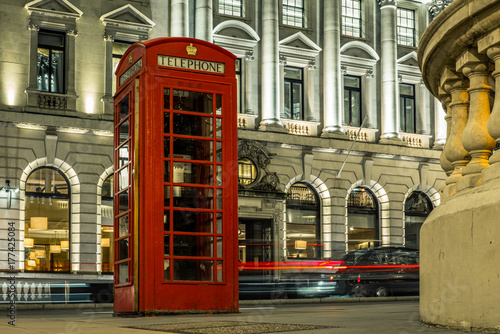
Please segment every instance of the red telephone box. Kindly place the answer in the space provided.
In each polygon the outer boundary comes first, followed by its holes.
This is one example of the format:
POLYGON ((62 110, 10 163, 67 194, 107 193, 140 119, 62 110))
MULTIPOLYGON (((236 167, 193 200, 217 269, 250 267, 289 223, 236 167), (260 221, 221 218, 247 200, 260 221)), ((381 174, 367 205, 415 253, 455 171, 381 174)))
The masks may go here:
POLYGON ((238 312, 237 197, 237 145, 235 55, 213 44, 192 38, 160 38, 132 45, 123 56, 117 70, 117 92, 115 96, 114 165, 114 232, 115 236, 114 309, 116 314, 145 314, 201 311, 238 312))

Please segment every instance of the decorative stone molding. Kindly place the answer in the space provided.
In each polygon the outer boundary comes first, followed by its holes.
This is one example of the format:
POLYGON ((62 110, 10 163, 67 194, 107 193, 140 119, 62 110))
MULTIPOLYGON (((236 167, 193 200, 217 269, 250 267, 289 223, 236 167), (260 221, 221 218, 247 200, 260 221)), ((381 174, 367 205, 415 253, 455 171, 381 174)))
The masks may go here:
POLYGON ((344 124, 343 129, 345 130, 345 134, 349 137, 349 140, 356 140, 362 142, 375 142, 376 140, 376 134, 378 131, 378 129, 364 128, 363 128, 359 131, 360 127, 356 127, 346 126, 344 124), (359 132, 359 136, 358 135, 359 132))
POLYGON ((255 124, 256 122, 255 121, 258 116, 257 115, 249 114, 243 114, 239 113, 237 117, 237 124, 238 128, 246 129, 250 129, 254 130, 256 128, 255 124))
POLYGON ((426 148, 426 149, 430 148, 429 142, 432 137, 431 135, 416 134, 410 133, 403 133, 401 132, 400 134, 403 142, 406 143, 406 146, 416 148, 426 148))
POLYGON ((279 179, 276 173, 267 171, 267 167, 271 162, 270 153, 261 145, 255 142, 251 142, 244 140, 239 142, 238 147, 238 158, 248 158, 254 163, 258 171, 258 175, 255 181, 248 185, 238 185, 239 189, 248 189, 271 192, 275 192, 278 191, 279 179))
POLYGON ((396 0, 378 0, 378 5, 379 3, 380 7, 389 6, 396 6, 396 0))
POLYGON ((317 136, 317 129, 320 123, 316 122, 304 121, 285 119, 281 119, 284 126, 289 134, 309 136, 317 136))
POLYGON ((440 13, 442 12, 444 8, 448 6, 454 0, 433 0, 428 4, 428 8, 431 13, 433 17, 435 17, 440 13))

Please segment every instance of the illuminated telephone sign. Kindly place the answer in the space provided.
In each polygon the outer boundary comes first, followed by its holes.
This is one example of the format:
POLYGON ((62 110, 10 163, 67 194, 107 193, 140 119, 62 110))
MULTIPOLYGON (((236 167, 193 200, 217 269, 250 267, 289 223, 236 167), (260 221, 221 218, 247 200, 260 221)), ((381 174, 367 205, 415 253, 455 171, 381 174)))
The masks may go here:
POLYGON ((114 309, 116 314, 145 314, 198 311, 238 312, 237 148, 235 56, 214 44, 191 38, 160 38, 132 45, 123 56, 117 70, 117 92, 114 98, 115 112, 114 143, 114 231, 115 258, 114 285, 114 309))

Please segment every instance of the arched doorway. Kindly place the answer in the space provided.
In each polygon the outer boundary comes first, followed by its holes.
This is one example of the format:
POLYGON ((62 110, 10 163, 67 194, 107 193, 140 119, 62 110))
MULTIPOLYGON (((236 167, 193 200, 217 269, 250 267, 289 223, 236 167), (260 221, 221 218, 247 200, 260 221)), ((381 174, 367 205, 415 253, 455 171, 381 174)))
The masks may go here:
POLYGON ((361 187, 355 187, 350 193, 347 200, 348 210, 348 218, 347 235, 348 251, 363 248, 379 246, 380 244, 380 232, 378 212, 378 201, 372 192, 368 189, 361 187))
POLYGON ((420 241, 420 229, 425 220, 432 210, 433 206, 431 201, 425 193, 420 191, 413 191, 411 195, 406 200, 404 208, 405 210, 405 246, 410 248, 419 249, 420 241))

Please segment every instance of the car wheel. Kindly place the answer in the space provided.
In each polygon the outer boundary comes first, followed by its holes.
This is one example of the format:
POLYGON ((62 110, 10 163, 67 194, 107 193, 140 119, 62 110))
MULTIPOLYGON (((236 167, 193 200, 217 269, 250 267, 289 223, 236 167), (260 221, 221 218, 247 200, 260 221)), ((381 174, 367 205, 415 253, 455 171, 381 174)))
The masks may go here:
POLYGON ((380 286, 376 288, 374 292, 374 296, 379 297, 387 297, 389 295, 388 291, 385 287, 381 286, 380 286))
POLYGON ((351 289, 351 295, 355 297, 366 297, 368 296, 366 288, 363 284, 358 283, 354 285, 353 286, 351 289))

